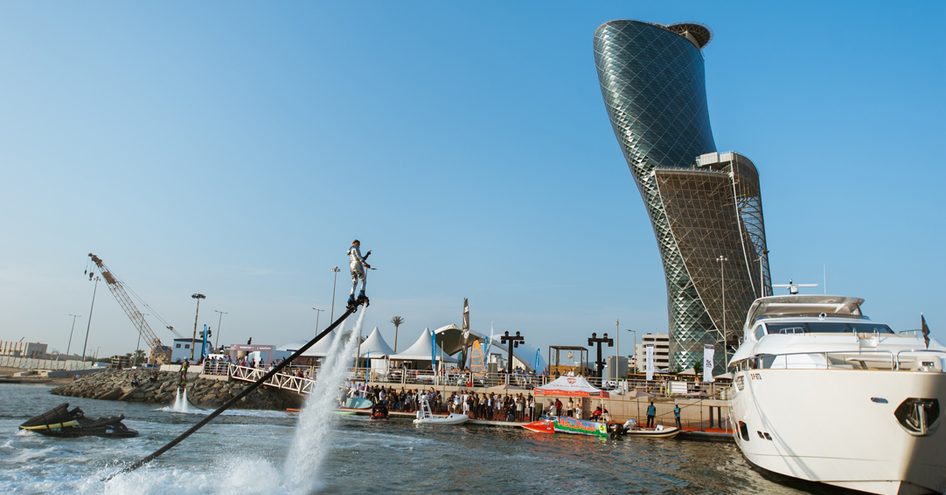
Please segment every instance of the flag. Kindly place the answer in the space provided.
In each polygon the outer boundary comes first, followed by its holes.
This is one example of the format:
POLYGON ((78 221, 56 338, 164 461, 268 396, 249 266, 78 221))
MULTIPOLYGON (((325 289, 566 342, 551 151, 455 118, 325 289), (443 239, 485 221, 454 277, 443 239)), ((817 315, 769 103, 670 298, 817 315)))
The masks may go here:
POLYGON ((654 344, 647 344, 645 347, 645 364, 646 380, 650 381, 653 380, 654 372, 654 344))
POLYGON ((929 328, 925 320, 925 316, 921 313, 921 331, 926 347, 929 348, 930 338, 929 336, 930 332, 929 328))
POLYGON ((540 359, 541 357, 539 348, 537 348, 535 353, 534 360, 533 369, 534 369, 536 373, 542 373, 540 372, 544 371, 539 369, 540 365, 540 359))
POLYGON ((493 322, 491 322, 490 333, 489 340, 487 340, 485 348, 485 358, 487 363, 489 362, 489 358, 490 354, 489 354, 494 332, 493 326, 493 322))
POLYGON ((713 345, 709 344, 704 344, 703 365, 703 382, 708 383, 712 383, 714 380, 713 372, 714 362, 714 357, 715 349, 713 345))
POLYGON ((468 299, 464 297, 463 315, 463 319, 462 326, 463 334, 465 339, 468 337, 470 329, 470 311, 468 299))
POLYGON ((431 352, 431 369, 435 371, 437 370, 437 358, 436 353, 437 347, 435 334, 429 331, 429 327, 425 331, 430 332, 432 349, 431 352))

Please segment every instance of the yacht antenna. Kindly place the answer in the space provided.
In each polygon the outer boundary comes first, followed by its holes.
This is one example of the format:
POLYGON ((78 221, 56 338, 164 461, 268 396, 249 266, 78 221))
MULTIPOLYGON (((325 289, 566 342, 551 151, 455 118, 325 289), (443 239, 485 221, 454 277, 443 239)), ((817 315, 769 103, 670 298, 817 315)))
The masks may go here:
POLYGON ((819 284, 806 284, 800 283, 796 284, 790 279, 788 284, 773 284, 773 288, 785 288, 789 289, 789 295, 798 295, 800 287, 817 287, 819 284))

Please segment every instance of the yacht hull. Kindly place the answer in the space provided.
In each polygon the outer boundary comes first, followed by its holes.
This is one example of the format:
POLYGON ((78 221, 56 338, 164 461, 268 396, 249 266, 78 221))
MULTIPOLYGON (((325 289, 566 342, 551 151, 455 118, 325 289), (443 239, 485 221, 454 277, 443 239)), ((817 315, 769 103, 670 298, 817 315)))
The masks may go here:
POLYGON ((763 469, 791 477, 874 493, 888 494, 943 493, 946 489, 946 429, 942 415, 930 425, 925 435, 914 434, 901 424, 893 412, 907 398, 938 399, 940 407, 946 406, 946 374, 939 372, 830 370, 820 369, 750 369, 738 371, 734 377, 731 413, 736 443, 749 462, 763 469))

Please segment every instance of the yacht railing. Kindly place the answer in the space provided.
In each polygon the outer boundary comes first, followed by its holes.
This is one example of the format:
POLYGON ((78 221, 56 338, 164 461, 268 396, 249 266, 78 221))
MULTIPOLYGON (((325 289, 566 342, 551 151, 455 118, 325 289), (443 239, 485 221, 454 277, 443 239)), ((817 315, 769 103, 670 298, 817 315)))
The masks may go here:
POLYGON ((858 349, 845 351, 799 352, 757 355, 754 360, 748 360, 754 369, 877 369, 902 370, 905 364, 917 364, 913 369, 927 368, 923 371, 938 370, 942 372, 946 371, 946 351, 935 349, 905 349, 895 352, 891 350, 868 350, 858 349), (919 366, 919 356, 925 354, 939 354, 941 359, 939 365, 930 367, 919 366), (790 362, 790 356, 805 356, 810 358, 809 362, 800 361, 790 362), (884 364, 890 367, 871 367, 870 364, 884 364), (855 368, 854 364, 860 364, 860 368, 855 368))

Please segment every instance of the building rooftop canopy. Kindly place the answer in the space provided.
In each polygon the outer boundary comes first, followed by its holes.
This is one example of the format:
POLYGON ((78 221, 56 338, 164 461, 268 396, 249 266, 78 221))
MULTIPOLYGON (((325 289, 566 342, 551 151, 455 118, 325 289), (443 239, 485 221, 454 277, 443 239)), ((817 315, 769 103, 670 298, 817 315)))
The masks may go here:
POLYGON ((667 26, 665 28, 686 38, 696 45, 700 49, 701 49, 708 44, 711 38, 711 32, 707 27, 696 23, 680 23, 667 26))

